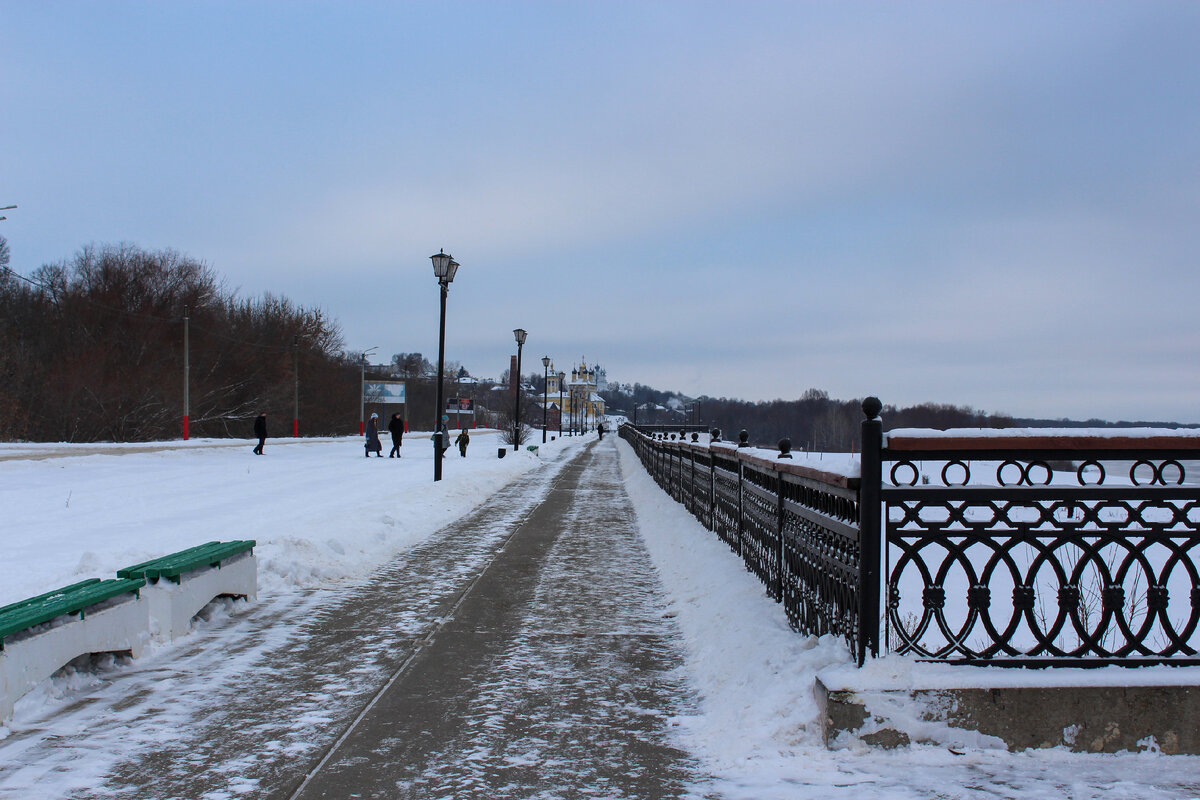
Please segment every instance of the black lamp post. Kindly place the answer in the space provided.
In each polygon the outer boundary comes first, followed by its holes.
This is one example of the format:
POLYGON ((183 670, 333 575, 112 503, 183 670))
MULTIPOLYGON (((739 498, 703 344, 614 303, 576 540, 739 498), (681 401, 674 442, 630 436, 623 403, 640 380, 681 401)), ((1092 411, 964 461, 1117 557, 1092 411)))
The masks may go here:
POLYGON ((443 440, 446 434, 442 422, 444 402, 443 393, 444 358, 446 303, 449 284, 453 281, 459 264, 449 255, 440 250, 438 254, 430 256, 435 274, 439 282, 440 290, 440 316, 439 339, 438 372, 436 398, 434 444, 434 481, 440 481, 442 477, 443 440))
POLYGON ((577 400, 577 389, 576 385, 577 379, 577 370, 574 368, 571 375, 572 379, 572 383, 569 395, 571 399, 571 407, 569 427, 571 436, 576 436, 576 431, 577 409, 578 405, 577 400))
POLYGON ((565 377, 565 372, 557 372, 557 374, 560 398, 559 407, 558 432, 559 438, 562 438, 563 433, 563 429, 562 425, 563 421, 563 384, 565 377))
POLYGON ((550 361, 549 356, 543 356, 542 361, 544 368, 544 390, 543 413, 543 443, 547 442, 547 417, 548 395, 548 368, 550 361))
POLYGON ((517 364, 517 372, 515 388, 514 433, 513 439, 514 449, 520 446, 520 437, 519 435, 521 423, 520 409, 522 348, 527 336, 527 332, 523 329, 516 329, 513 331, 515 340, 518 345, 517 364))

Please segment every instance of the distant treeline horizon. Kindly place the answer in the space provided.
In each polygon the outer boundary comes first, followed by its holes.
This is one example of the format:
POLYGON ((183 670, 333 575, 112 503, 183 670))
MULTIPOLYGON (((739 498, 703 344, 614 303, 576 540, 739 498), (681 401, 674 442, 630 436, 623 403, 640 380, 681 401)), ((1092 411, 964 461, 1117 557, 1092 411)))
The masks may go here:
MULTIPOLYGON (((291 436, 295 418, 302 436, 350 435, 360 432, 362 354, 345 350, 339 323, 320 309, 300 307, 284 297, 239 298, 210 266, 172 250, 147 251, 130 244, 85 246, 70 259, 41 266, 28 278, 8 269, 9 251, 0 235, 0 441, 132 442, 178 439, 183 435, 186 362, 189 437, 250 438, 253 419, 267 413, 269 436, 291 436)), ((437 380, 420 354, 398 353, 389 365, 367 369, 365 377, 406 380, 407 405, 395 407, 418 426, 433 428, 437 380)), ((450 397, 457 364, 447 371, 445 397, 450 397)))
MULTIPOLYGON (((736 440, 740 431, 746 429, 752 443, 773 447, 780 439, 789 438, 794 449, 833 452, 857 450, 859 446, 863 398, 844 400, 831 398, 825 390, 810 388, 795 400, 748 401, 734 398, 701 396, 694 398, 637 383, 603 392, 609 413, 622 414, 638 424, 673 426, 700 424, 707 429, 719 429, 726 440, 736 440)), ((1125 427, 1196 428, 1200 425, 1153 421, 1119 421, 1028 418, 980 411, 967 406, 927 402, 909 406, 884 405, 881 415, 885 431, 902 428, 1118 428, 1125 427)))
MULTIPOLYGON (((0 235, 0 441, 147 441, 180 438, 184 408, 184 362, 188 359, 189 424, 192 437, 248 437, 253 417, 267 412, 271 436, 291 435, 298 399, 301 435, 344 435, 359 432, 361 353, 345 350, 339 323, 321 310, 300 307, 283 297, 238 298, 208 265, 171 250, 146 251, 129 244, 88 246, 70 259, 40 267, 28 279, 8 269, 8 244, 0 235)), ((608 410, 648 424, 677 425, 694 421, 733 440, 744 427, 754 443, 770 445, 787 436, 795 449, 856 450, 863 416, 860 399, 841 400, 813 387, 794 400, 749 401, 733 398, 693 397, 636 383, 603 390, 608 410)), ((884 428, 1015 427, 1200 427, 1175 423, 1021 418, 947 404, 923 403, 911 407, 883 406, 884 428)), ((433 427, 437 378, 421 353, 400 353, 387 365, 370 369, 366 377, 406 380, 408 395, 405 417, 418 426, 433 427)), ((471 399, 492 425, 511 418, 511 393, 492 393, 493 385, 508 386, 507 369, 496 384, 472 381, 471 399)), ((455 379, 470 373, 454 361, 447 366, 443 397, 455 396, 455 379)), ((541 412, 531 403, 523 405, 525 423, 540 424, 541 412)), ((544 375, 531 372, 528 383, 539 393, 544 375)))

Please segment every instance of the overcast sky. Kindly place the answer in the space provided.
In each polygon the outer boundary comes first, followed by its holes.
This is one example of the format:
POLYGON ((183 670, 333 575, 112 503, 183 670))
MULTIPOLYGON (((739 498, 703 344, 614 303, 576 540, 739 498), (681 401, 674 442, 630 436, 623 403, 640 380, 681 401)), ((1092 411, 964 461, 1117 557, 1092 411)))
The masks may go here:
POLYGON ((889 403, 948 402, 1021 416, 1200 421, 1200 3, 482 2, 476 3, 0 2, 0 205, 20 204, 0 226, 19 272, 71 257, 83 244, 127 241, 151 249, 171 247, 211 264, 241 295, 280 294, 339 319, 348 348, 436 355, 438 295, 428 256, 442 247, 462 264, 449 296, 446 356, 492 378, 507 366, 515 326, 527 328, 526 373, 548 354, 562 367, 584 354, 616 380, 714 396, 793 399, 812 386, 844 399, 874 394, 889 403))

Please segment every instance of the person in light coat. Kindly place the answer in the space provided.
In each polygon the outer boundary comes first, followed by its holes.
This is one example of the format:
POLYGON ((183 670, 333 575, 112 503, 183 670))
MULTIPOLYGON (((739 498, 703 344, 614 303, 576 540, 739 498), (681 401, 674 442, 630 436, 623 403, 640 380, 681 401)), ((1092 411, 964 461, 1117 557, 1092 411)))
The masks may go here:
POLYGON ((378 419, 378 414, 372 412, 366 431, 365 454, 368 459, 373 451, 378 457, 382 457, 382 446, 379 438, 378 419))

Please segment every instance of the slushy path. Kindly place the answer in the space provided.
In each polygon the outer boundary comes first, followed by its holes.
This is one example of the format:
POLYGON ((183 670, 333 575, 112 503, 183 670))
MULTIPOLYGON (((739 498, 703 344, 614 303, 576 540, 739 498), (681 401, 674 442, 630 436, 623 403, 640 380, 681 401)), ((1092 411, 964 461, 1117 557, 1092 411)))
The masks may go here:
POLYGON ((620 478, 613 438, 587 444, 568 461, 550 461, 508 486, 471 514, 425 540, 357 587, 267 599, 198 627, 175 652, 131 662, 68 707, 6 740, 7 764, 0 764, 0 798, 272 798, 666 798, 680 796, 702 781, 689 759, 669 744, 671 719, 694 711, 676 670, 682 662, 680 635, 669 617, 620 478), (115 750, 109 760, 93 752, 97 745, 115 750))
POLYGON ((430 797, 547 798, 592 797, 668 798, 680 795, 691 778, 688 760, 665 741, 669 717, 686 709, 683 691, 670 672, 680 663, 676 636, 664 615, 651 565, 639 539, 620 480, 612 440, 591 447, 565 469, 543 503, 524 521, 444 624, 297 794, 298 798, 426 798, 430 797))

